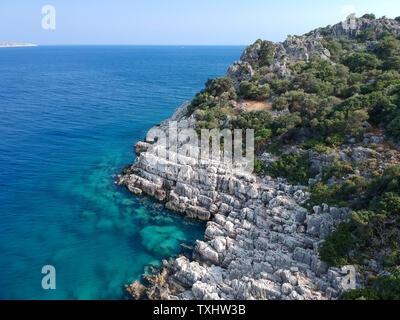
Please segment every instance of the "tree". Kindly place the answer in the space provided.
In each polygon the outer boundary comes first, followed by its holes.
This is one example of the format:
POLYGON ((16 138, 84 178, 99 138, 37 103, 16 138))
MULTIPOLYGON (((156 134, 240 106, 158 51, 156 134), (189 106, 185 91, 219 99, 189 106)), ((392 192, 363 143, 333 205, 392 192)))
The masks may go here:
POLYGON ((343 49, 342 45, 339 41, 335 40, 329 40, 331 41, 325 40, 322 41, 322 42, 325 48, 326 47, 328 49, 331 55, 331 59, 335 61, 338 61, 340 57, 340 55, 343 49))
POLYGON ((266 167, 263 161, 256 159, 255 158, 254 168, 254 172, 257 173, 262 173, 265 169, 266 167))
POLYGON ((389 134, 395 138, 400 140, 400 116, 397 116, 391 121, 387 127, 387 130, 389 134))
POLYGON ((385 37, 374 46, 372 50, 379 58, 386 59, 390 57, 398 50, 399 46, 399 41, 395 37, 390 35, 385 37))
POLYGON ((372 20, 376 19, 376 18, 375 14, 371 14, 373 13, 369 14, 365 14, 361 17, 367 19, 372 20))
POLYGON ((280 111, 285 110, 289 108, 289 103, 285 96, 283 95, 274 100, 272 106, 274 110, 276 110, 280 111))
POLYGON ((288 132, 302 124, 303 120, 303 119, 298 112, 294 112, 296 113, 289 113, 282 116, 278 118, 274 121, 273 125, 275 132, 279 134, 283 134, 288 132))
POLYGON ((275 93, 280 95, 285 93, 288 92, 291 86, 291 81, 289 80, 272 80, 268 82, 271 88, 274 92, 275 93))
POLYGON ((240 88, 239 89, 240 93, 245 99, 260 100, 264 100, 270 97, 271 91, 271 90, 268 84, 260 85, 256 83, 248 81, 245 81, 240 84, 240 88))
POLYGON ((307 72, 304 73, 298 76, 294 82, 294 87, 297 89, 303 89, 305 92, 313 94, 317 94, 321 96, 328 96, 332 94, 334 90, 334 89, 331 83, 322 80, 316 77, 313 73, 307 72))
POLYGON ((273 55, 275 50, 275 46, 273 42, 267 41, 262 41, 261 44, 261 48, 259 52, 259 66, 261 67, 270 65, 273 59, 273 55))
POLYGON ((353 54, 346 57, 343 61, 344 64, 349 67, 352 72, 362 73, 362 72, 371 70, 375 69, 379 66, 380 62, 377 58, 377 57, 373 55, 368 53, 357 52, 353 54))
POLYGON ((384 62, 383 66, 385 70, 395 70, 400 71, 400 56, 393 56, 384 61, 384 62))
POLYGON ((341 223, 338 227, 335 232, 328 236, 322 246, 320 247, 319 252, 322 261, 324 261, 331 266, 341 266, 348 263, 348 252, 354 244, 354 240, 352 238, 352 232, 354 227, 350 224, 346 223, 341 223))
POLYGON ((270 163, 270 164, 265 170, 267 174, 273 177, 283 177, 287 179, 290 183, 295 184, 300 184, 307 185, 309 179, 314 177, 317 173, 312 167, 309 159, 307 155, 302 154, 298 155, 287 154, 282 156, 278 161, 270 163))
POLYGON ((307 93, 302 90, 294 90, 286 93, 273 101, 273 108, 277 110, 281 110, 288 109, 292 112, 298 112, 301 116, 305 116, 314 114, 318 109, 322 102, 320 97, 315 94, 311 94, 307 93))
POLYGON ((256 131, 255 134, 255 150, 256 154, 261 154, 264 152, 267 145, 267 143, 269 139, 272 135, 272 131, 271 129, 263 128, 261 129, 256 131))
POLYGON ((357 37, 357 39, 361 42, 371 41, 376 40, 377 37, 374 29, 370 28, 368 28, 360 33, 357 37))
POLYGON ((400 214, 400 197, 399 195, 392 192, 387 192, 382 195, 383 196, 375 197, 370 204, 370 208, 380 214, 384 216, 400 214))
POLYGON ((231 78, 225 77, 220 77, 213 80, 214 79, 209 79, 206 83, 205 85, 206 87, 205 91, 211 95, 214 96, 219 96, 226 92, 231 93, 235 91, 233 82, 231 78))
POLYGON ((381 299, 386 300, 400 300, 400 267, 397 267, 395 271, 391 274, 378 277, 376 281, 376 285, 378 289, 378 293, 381 299))

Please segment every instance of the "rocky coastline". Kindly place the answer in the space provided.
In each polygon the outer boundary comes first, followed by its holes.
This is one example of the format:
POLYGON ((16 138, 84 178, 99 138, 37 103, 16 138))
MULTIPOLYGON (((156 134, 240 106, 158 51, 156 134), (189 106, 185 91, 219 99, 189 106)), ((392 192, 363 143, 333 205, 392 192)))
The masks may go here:
MULTIPOLYGON (((283 179, 263 178, 209 162, 205 162, 195 166, 178 164, 158 156, 159 146, 157 142, 147 140, 136 144, 137 157, 135 163, 126 167, 118 183, 127 187, 129 191, 136 195, 145 194, 165 203, 166 208, 180 213, 187 217, 208 222, 203 240, 198 240, 195 244, 192 261, 185 257, 180 257, 174 261, 164 262, 160 272, 150 278, 150 287, 146 288, 138 282, 128 287, 128 292, 132 292, 132 296, 163 299, 332 299, 339 297, 346 288, 345 283, 347 272, 336 268, 327 268, 326 264, 320 261, 317 250, 322 240, 342 221, 346 220, 349 210, 345 208, 314 207, 315 214, 310 214, 307 209, 300 206, 307 198, 306 186, 291 186, 283 179)), ((155 127, 166 130, 170 121, 177 121, 180 130, 193 126, 195 121, 193 117, 186 118, 186 110, 189 104, 186 103, 177 109, 172 117, 155 127)))
MULTIPOLYGON (((304 205, 310 196, 307 186, 292 185, 285 179, 247 173, 238 166, 232 166, 209 160, 199 162, 189 156, 169 160, 161 155, 166 147, 158 140, 148 136, 144 141, 139 141, 135 146, 137 157, 134 164, 125 167, 117 183, 124 186, 135 195, 148 195, 164 203, 166 208, 177 212, 189 218, 207 222, 204 238, 196 241, 191 258, 183 256, 164 262, 159 271, 145 279, 145 283, 137 282, 126 286, 128 297, 135 299, 148 299, 243 300, 312 300, 339 299, 347 290, 364 287, 366 280, 353 265, 341 268, 331 267, 321 261, 318 250, 326 237, 334 231, 340 223, 348 221, 351 210, 346 207, 336 207, 323 204, 307 210, 304 205)), ((280 79, 292 80, 292 71, 288 66, 291 62, 308 61, 313 55, 330 62, 331 52, 321 44, 321 35, 329 32, 332 37, 353 37, 371 27, 382 33, 389 28, 396 35, 400 35, 400 25, 393 20, 383 18, 378 20, 357 19, 355 28, 347 29, 341 23, 331 27, 317 29, 304 36, 289 36, 285 42, 275 44, 265 79, 272 74, 280 79)), ((241 82, 250 80, 255 74, 252 66, 261 56, 261 45, 257 42, 245 50, 240 60, 235 62, 227 71, 227 78, 231 78, 237 91, 241 82)), ((179 107, 171 117, 153 128, 168 135, 168 127, 171 122, 177 122, 178 131, 197 127, 197 118, 188 112, 190 101, 179 107)), ((339 150, 336 155, 345 160, 356 162, 368 158, 372 152, 368 149, 350 142, 348 149, 339 150)), ((318 172, 331 161, 328 156, 309 151, 307 155, 318 172)), ((384 138, 379 134, 367 134, 364 139, 365 144, 382 142, 384 138)), ((272 155, 264 153, 259 159, 265 163, 274 161, 272 155)), ((378 272, 380 268, 372 259, 369 268, 378 272)), ((320 173, 309 184, 317 183, 322 178, 320 173)), ((304 152, 295 148, 291 152, 304 152)))

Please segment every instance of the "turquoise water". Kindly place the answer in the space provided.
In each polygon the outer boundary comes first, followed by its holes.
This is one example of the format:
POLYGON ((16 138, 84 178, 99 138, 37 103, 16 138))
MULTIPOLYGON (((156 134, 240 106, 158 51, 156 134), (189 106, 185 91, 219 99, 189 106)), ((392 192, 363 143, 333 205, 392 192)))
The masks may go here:
POLYGON ((146 197, 133 197, 122 187, 114 185, 115 176, 125 164, 134 162, 133 143, 144 137, 149 128, 172 114, 173 110, 200 90, 207 79, 224 75, 228 66, 241 55, 243 47, 89 47, 68 46, 64 47, 7 48, 0 51, 0 299, 118 299, 122 297, 122 285, 139 278, 149 264, 159 264, 160 260, 181 253, 180 243, 191 244, 203 235, 204 225, 184 218, 164 209, 162 205, 146 197), (56 269, 56 290, 43 290, 41 286, 41 267, 52 264, 56 269))

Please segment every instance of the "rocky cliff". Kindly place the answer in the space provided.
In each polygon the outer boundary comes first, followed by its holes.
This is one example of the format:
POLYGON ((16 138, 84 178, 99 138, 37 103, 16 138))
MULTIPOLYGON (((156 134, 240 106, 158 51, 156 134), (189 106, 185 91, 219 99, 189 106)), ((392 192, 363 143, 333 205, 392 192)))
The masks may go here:
MULTIPOLYGON (((284 179, 247 173, 239 166, 232 166, 211 160, 199 162, 189 156, 163 157, 164 152, 174 150, 175 145, 166 146, 153 136, 135 144, 137 156, 134 164, 126 167, 118 182, 136 195, 145 194, 164 202, 167 209, 174 210, 187 217, 201 220, 207 223, 204 239, 199 239, 195 245, 192 260, 183 256, 175 260, 165 261, 159 273, 148 278, 150 285, 145 287, 137 281, 126 289, 134 298, 179 299, 337 299, 348 289, 362 286, 365 279, 358 274, 349 282, 348 274, 351 267, 344 268, 330 267, 320 259, 318 250, 326 237, 334 231, 340 223, 349 221, 351 210, 346 207, 322 205, 306 209, 305 204, 310 197, 308 186, 290 184, 284 179)), ((400 33, 399 21, 384 18, 378 19, 361 18, 350 21, 351 27, 342 23, 315 30, 303 36, 290 36, 282 43, 258 41, 245 50, 240 60, 234 63, 227 71, 227 78, 232 80, 235 90, 239 93, 241 84, 258 76, 257 85, 267 84, 270 78, 292 81, 297 77, 292 65, 297 62, 309 63, 313 56, 335 65, 330 51, 324 44, 324 38, 335 39, 354 39, 370 29, 378 37, 388 31, 398 37, 400 33)), ((364 134, 364 141, 357 145, 355 137, 348 140, 350 144, 337 149, 336 154, 341 160, 356 163, 367 160, 374 151, 362 146, 384 142, 380 131, 364 134)), ((179 131, 196 127, 199 123, 198 117, 188 109, 192 104, 186 103, 177 109, 171 118, 157 125, 154 129, 164 131, 167 137, 170 122, 177 122, 179 131)), ((306 152, 299 147, 294 147, 294 153, 306 153, 318 175, 309 181, 311 186, 321 180, 323 168, 333 163, 335 157, 313 152, 306 152)), ((274 156, 265 152, 260 158, 267 166, 274 156)), ((389 163, 382 161, 377 164, 385 167, 389 163)), ((237 101, 229 101, 230 106, 236 106, 237 101)), ((398 159, 391 152, 387 158, 398 159)), ((373 46, 375 41, 369 41, 366 46, 373 46)), ((302 133, 311 129, 301 127, 302 133)), ((334 176, 329 183, 337 183, 334 176)), ((276 117, 290 112, 278 113, 276 117)), ((364 127, 371 126, 366 121, 364 127)), ((224 123, 229 122, 229 115, 224 123)))
MULTIPOLYGON (((194 159, 185 159, 185 165, 157 156, 164 145, 153 141, 138 142, 136 149, 138 156, 134 164, 125 168, 119 182, 136 195, 144 193, 164 202, 167 209, 176 211, 188 217, 208 221, 204 239, 196 242, 192 261, 182 257, 166 265, 168 270, 161 281, 156 281, 147 294, 152 298, 171 299, 318 299, 338 298, 346 287, 346 271, 335 268, 328 269, 325 263, 320 261, 317 250, 323 238, 332 231, 334 227, 347 218, 348 209, 331 207, 315 208, 316 214, 310 214, 307 210, 299 205, 307 199, 307 187, 290 185, 282 179, 262 178, 219 163, 207 162, 191 165, 194 159)), ((178 121, 179 130, 195 126, 195 118, 186 116, 187 103, 176 110, 172 118, 158 125, 157 129, 167 130, 169 121, 178 121)), ((131 290, 135 293, 135 285, 131 290)))

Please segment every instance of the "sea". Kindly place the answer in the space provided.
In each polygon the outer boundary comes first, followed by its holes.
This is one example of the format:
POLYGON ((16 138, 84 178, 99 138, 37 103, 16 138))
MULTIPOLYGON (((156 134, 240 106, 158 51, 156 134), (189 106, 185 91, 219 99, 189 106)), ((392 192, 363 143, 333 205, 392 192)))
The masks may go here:
POLYGON ((143 274, 149 273, 164 260, 182 253, 182 243, 192 247, 196 239, 203 239, 206 224, 187 219, 164 208, 162 204, 144 196, 133 196, 124 187, 113 184, 124 165, 134 162, 133 144, 145 136, 149 129, 172 114, 174 110, 201 90, 208 79, 225 75, 230 64, 239 59, 244 47, 240 46, 40 46, 20 48, 0 48, 0 299, 89 299, 124 299, 123 286, 141 278, 143 274), (48 279, 45 266, 54 266, 54 288, 43 285, 48 279))

